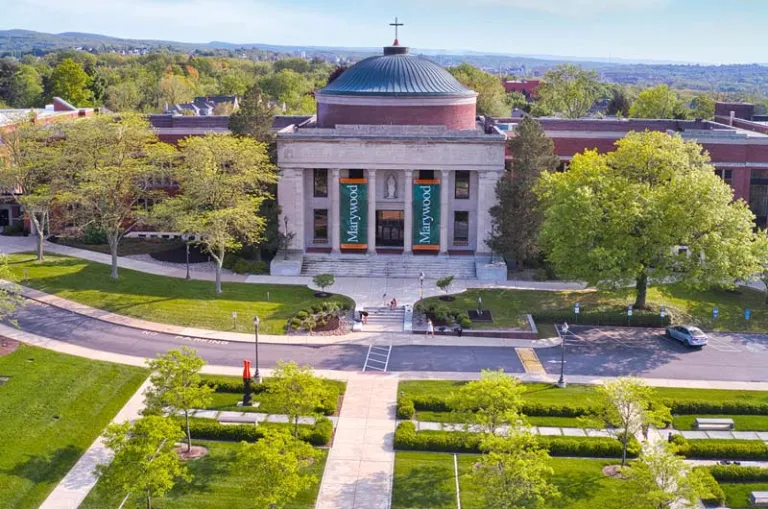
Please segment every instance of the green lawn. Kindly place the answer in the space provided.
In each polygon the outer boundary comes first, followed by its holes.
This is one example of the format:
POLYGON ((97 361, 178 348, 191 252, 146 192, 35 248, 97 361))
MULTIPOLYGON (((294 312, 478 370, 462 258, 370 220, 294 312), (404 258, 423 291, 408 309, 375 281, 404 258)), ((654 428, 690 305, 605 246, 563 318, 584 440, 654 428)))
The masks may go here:
POLYGON ((4 385, 0 385, 0 509, 37 508, 143 382, 148 372, 140 368, 88 360, 29 346, 21 345, 17 351, 0 359, 0 376, 11 377, 4 385))
MULTIPOLYGON (((397 452, 396 456, 392 505, 393 509, 456 509, 456 499, 453 454, 420 452, 397 452)), ((552 479, 562 496, 551 505, 551 509, 604 509, 621 507, 621 482, 601 475, 603 466, 616 463, 609 460, 554 458, 549 461, 555 472, 552 479)), ((474 455, 458 455, 461 502, 463 509, 485 509, 482 499, 483 486, 473 485, 468 476, 478 456, 474 455)))
MULTIPOLYGON (((24 284, 50 294, 120 314, 162 323, 227 331, 233 331, 232 312, 238 312, 236 332, 253 332, 253 315, 261 317, 261 332, 268 334, 284 334, 287 320, 300 310, 322 302, 310 289, 301 286, 234 283, 223 283, 223 295, 215 295, 213 282, 180 279, 153 275, 120 268, 120 278, 117 282, 109 278, 110 266, 68 257, 47 255, 45 263, 38 263, 28 254, 9 255, 12 270, 20 280, 23 276, 24 269, 28 269, 28 278, 24 284)), ((355 304, 348 297, 337 295, 330 298, 351 307, 355 304)))
MULTIPOLYGON (((762 415, 706 415, 707 418, 731 418, 735 422, 735 431, 768 431, 768 416, 762 415)), ((674 428, 680 430, 695 430, 694 424, 695 419, 701 415, 682 415, 674 417, 673 422, 674 428)))
MULTIPOLYGON (((197 460, 189 462, 189 469, 194 477, 191 483, 178 484, 165 498, 153 500, 153 507, 157 509, 210 509, 247 507, 248 493, 259 490, 260 486, 251 482, 249 478, 233 470, 234 455, 240 444, 221 442, 194 442, 209 448, 209 455, 197 460)), ((286 506, 287 509, 310 509, 314 507, 328 451, 319 450, 318 460, 310 467, 310 472, 317 476, 317 481, 304 489, 294 501, 286 506)), ((98 483, 80 507, 85 509, 117 508, 125 494, 107 492, 98 483)), ((129 501, 124 508, 129 509, 144 508, 143 499, 129 501)))
POLYGON ((749 483, 739 484, 721 483, 720 485, 726 496, 726 506, 732 509, 745 509, 754 507, 749 503, 750 493, 753 491, 768 491, 768 483, 749 483))
MULTIPOLYGON (((439 301, 437 296, 426 299, 420 302, 426 305, 439 303, 455 311, 464 313, 477 307, 477 297, 482 296, 483 308, 492 311, 494 323, 473 322, 472 328, 505 328, 525 326, 524 314, 543 311, 572 310, 574 303, 579 302, 582 312, 623 309, 634 302, 634 289, 624 289, 609 291, 575 291, 561 292, 495 289, 474 289, 452 296, 456 299, 451 302, 439 301)), ((656 310, 663 304, 675 323, 694 323, 706 329, 737 331, 747 330, 762 331, 768 328, 768 308, 765 304, 765 293, 741 286, 736 293, 720 290, 694 291, 679 285, 663 285, 648 289, 648 304, 656 310), (712 312, 714 305, 719 307, 718 323, 713 323, 712 312), (744 308, 751 308, 751 319, 748 324, 744 319, 744 308)))

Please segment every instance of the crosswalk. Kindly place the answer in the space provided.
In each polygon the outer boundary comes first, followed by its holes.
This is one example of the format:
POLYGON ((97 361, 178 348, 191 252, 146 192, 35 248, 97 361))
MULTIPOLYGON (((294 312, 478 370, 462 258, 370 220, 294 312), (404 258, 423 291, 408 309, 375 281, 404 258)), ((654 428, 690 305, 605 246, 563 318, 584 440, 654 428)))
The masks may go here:
POLYGON ((386 372, 387 370, 392 349, 392 345, 391 341, 388 345, 380 345, 372 342, 367 353, 366 359, 362 370, 363 372, 370 371, 386 372))

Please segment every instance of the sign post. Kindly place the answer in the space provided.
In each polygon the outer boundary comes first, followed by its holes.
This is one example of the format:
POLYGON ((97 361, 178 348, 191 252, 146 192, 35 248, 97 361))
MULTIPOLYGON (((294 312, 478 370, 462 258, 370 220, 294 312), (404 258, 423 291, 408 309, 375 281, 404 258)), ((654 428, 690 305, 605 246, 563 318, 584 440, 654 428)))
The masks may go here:
POLYGON ((440 251, 440 184, 439 180, 422 179, 413 181, 413 216, 412 239, 413 251, 440 251))
POLYGON ((236 330, 236 326, 237 312, 232 312, 233 326, 233 330, 236 330))
POLYGON ((713 329, 716 325, 716 324, 719 314, 719 310, 718 306, 715 306, 713 309, 713 329))
POLYGON ((574 304, 574 308, 575 320, 578 325, 578 318, 580 311, 580 304, 581 303, 577 302, 574 304))
POLYGON ((340 179, 340 229, 340 249, 365 250, 368 246, 367 242, 368 214, 367 179, 340 179))

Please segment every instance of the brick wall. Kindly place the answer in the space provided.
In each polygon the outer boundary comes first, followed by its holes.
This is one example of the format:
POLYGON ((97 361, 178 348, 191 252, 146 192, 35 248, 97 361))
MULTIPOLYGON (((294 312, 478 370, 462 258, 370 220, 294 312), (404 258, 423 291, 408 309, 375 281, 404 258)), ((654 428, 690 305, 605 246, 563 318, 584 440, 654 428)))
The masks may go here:
POLYGON ((730 112, 734 110, 736 118, 748 120, 751 120, 754 114, 754 105, 746 103, 733 103, 717 102, 715 106, 715 116, 718 117, 730 118, 730 112))
POLYGON ((468 104, 444 106, 396 106, 386 105, 382 106, 326 104, 318 103, 318 127, 325 128, 334 127, 338 124, 385 125, 443 125, 450 129, 461 130, 475 129, 475 117, 476 109, 475 104, 468 104))

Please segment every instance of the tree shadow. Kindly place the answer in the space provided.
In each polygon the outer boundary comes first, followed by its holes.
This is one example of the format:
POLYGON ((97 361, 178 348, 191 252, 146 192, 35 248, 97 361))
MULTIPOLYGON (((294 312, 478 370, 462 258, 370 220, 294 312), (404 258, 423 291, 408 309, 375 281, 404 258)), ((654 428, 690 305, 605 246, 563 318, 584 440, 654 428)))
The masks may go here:
POLYGON ((23 463, 18 463, 12 468, 4 473, 14 476, 24 478, 36 483, 50 483, 57 482, 64 477, 81 456, 84 451, 80 448, 70 444, 68 446, 60 448, 47 455, 39 455, 29 456, 23 463))

